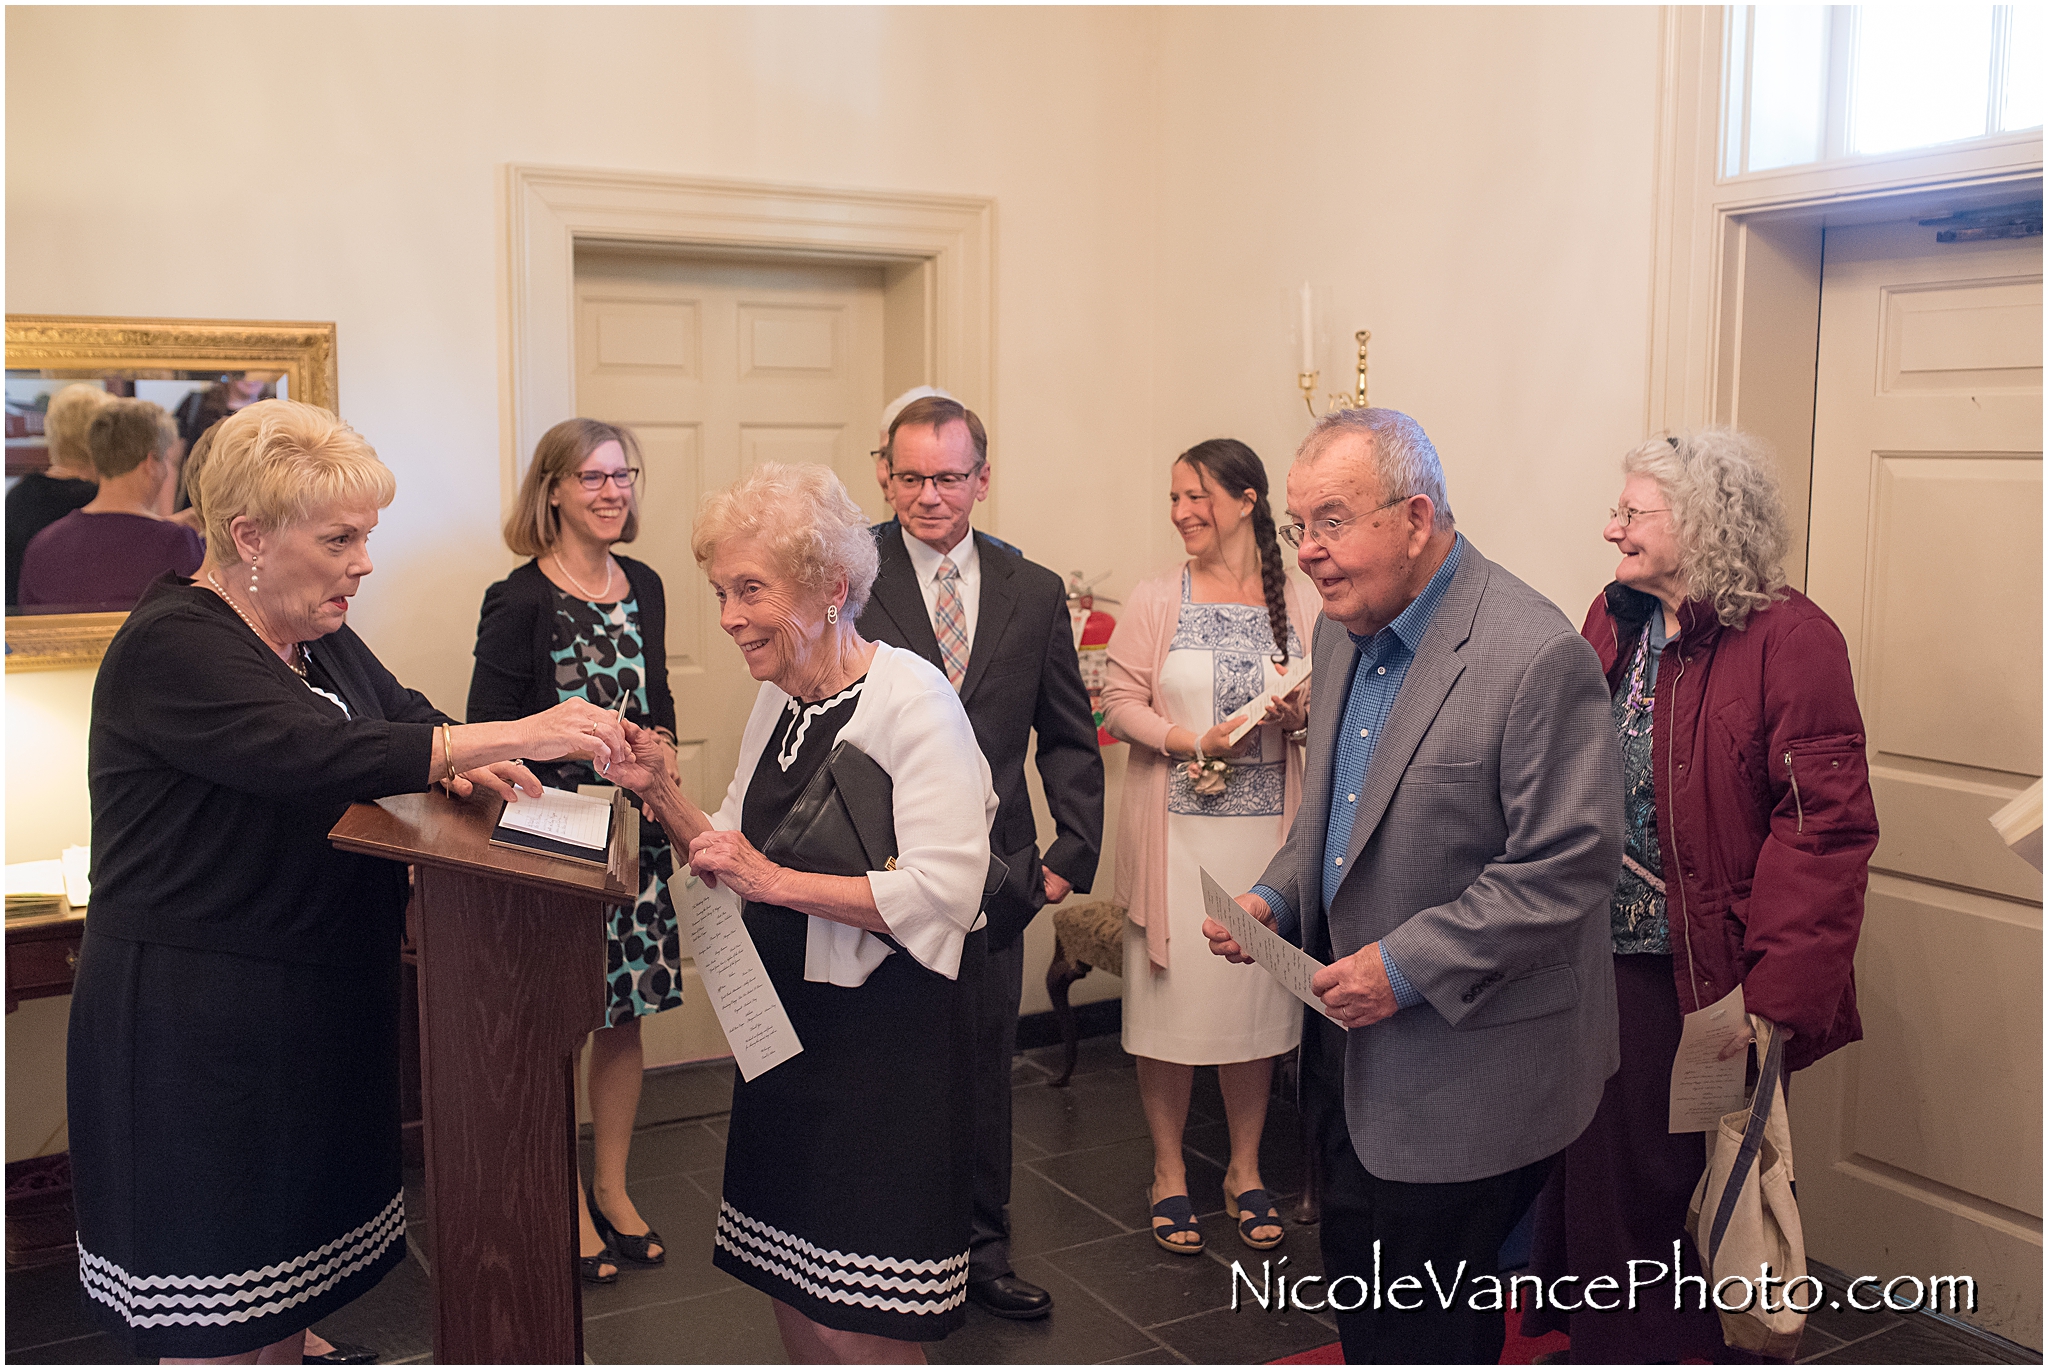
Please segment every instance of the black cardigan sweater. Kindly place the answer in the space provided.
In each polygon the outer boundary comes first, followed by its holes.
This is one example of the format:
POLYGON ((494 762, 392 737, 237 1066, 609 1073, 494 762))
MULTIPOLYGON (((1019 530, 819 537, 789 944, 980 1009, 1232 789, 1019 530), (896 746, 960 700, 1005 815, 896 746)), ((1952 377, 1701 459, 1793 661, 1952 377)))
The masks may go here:
MULTIPOLYGON (((466 714, 469 723, 520 719, 561 703, 552 668, 553 600, 555 588, 532 559, 487 589, 482 605, 466 714)), ((638 608, 650 715, 629 706, 626 717, 643 727, 675 728, 675 710, 668 679, 665 639, 665 597, 661 577, 644 563, 614 553, 628 580, 638 608)))
POLYGON ((326 836, 351 802, 427 789, 434 726, 445 718, 425 697, 400 685, 347 626, 308 645, 311 681, 347 701, 352 718, 310 689, 211 590, 168 574, 152 585, 109 645, 94 686, 88 767, 92 813, 92 895, 87 925, 92 934, 309 964, 372 965, 394 960, 401 938, 407 874, 401 864, 335 850, 326 836))

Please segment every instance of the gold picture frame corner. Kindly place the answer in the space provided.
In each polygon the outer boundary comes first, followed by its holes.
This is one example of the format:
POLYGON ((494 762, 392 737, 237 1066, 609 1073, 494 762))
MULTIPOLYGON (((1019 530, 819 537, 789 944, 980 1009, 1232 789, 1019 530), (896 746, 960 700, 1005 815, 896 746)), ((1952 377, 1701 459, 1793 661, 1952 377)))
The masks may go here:
POLYGON ((287 393, 293 398, 338 412, 337 325, 331 321, 210 320, 18 314, 5 315, 6 366, 10 369, 70 369, 281 370, 288 378, 287 393))
MULTIPOLYGON (((338 413, 337 327, 335 322, 137 318, 7 313, 4 320, 6 367, 10 370, 136 371, 158 369, 197 371, 277 370, 286 375, 288 396, 338 413)), ((5 623, 5 672, 71 669, 96 666, 127 614, 109 613, 7 616, 5 623)))
POLYGON ((36 615, 10 615, 5 618, 5 673, 91 668, 98 665, 112 639, 128 615, 124 612, 36 615))

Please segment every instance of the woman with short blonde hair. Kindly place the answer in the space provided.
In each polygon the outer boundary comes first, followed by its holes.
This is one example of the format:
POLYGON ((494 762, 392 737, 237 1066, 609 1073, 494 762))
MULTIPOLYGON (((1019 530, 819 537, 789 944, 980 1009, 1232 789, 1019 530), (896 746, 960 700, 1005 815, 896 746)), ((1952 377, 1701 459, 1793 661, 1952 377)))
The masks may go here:
MULTIPOLYGON (((591 418, 572 418, 552 426, 539 440, 503 532, 509 548, 531 559, 485 591, 466 715, 472 721, 508 719, 576 697, 606 709, 624 708, 624 718, 661 734, 672 770, 676 712, 667 674, 664 585, 654 569, 614 550, 638 534, 639 447, 630 429, 591 418)), ((674 869, 671 842, 658 822, 641 824, 641 892, 632 904, 612 908, 608 923, 605 1026, 592 1034, 587 1079, 593 1131, 593 1179, 589 1190, 578 1184, 580 1272, 592 1284, 616 1281, 622 1260, 649 1267, 665 1262, 663 1239, 640 1215, 626 1189, 626 1170, 644 1074, 641 1020, 682 1004, 682 952, 669 880, 674 869)), ((562 790, 613 782, 579 757, 537 767, 545 784, 562 790)))
POLYGON ((201 482, 211 540, 197 581, 165 577, 150 588, 110 643, 95 682, 90 740, 94 886, 72 1001, 66 1070, 81 1280, 93 1312, 145 1356, 296 1363, 307 1327, 365 1292, 405 1254, 398 1109, 399 948, 407 889, 403 867, 334 849, 326 836, 350 804, 441 785, 461 796, 480 786, 510 800, 541 787, 518 759, 627 751, 622 729, 608 713, 580 700, 516 721, 460 726, 394 679, 346 623, 350 598, 372 569, 366 542, 396 484, 367 443, 333 415, 306 405, 267 400, 223 421, 201 482))
POLYGON ((44 433, 49 456, 47 471, 32 471, 19 478, 5 497, 5 601, 8 606, 18 605, 21 568, 28 544, 39 532, 94 499, 98 480, 86 438, 93 418, 112 396, 98 383, 82 382, 67 385, 50 396, 44 416, 44 433))
POLYGON ((194 502, 202 508, 208 545, 219 549, 233 546, 232 523, 243 516, 259 528, 276 530, 302 524, 314 510, 344 505, 383 508, 396 496, 396 478, 355 430, 327 410, 291 401, 270 401, 245 408, 232 425, 222 422, 199 478, 200 487, 194 502))
POLYGON ((965 1319, 971 1205, 973 1024, 985 944, 979 913, 990 875, 989 828, 998 807, 988 768, 958 696, 939 669, 914 652, 863 640, 854 624, 876 572, 877 553, 863 513, 827 467, 767 464, 703 503, 691 545, 720 605, 720 622, 762 685, 740 742, 740 763, 716 814, 708 817, 681 795, 651 734, 630 728, 636 755, 612 770, 688 848, 694 875, 740 896, 745 924, 802 1044, 802 1053, 735 1085, 713 1259, 718 1268, 768 1294, 791 1362, 913 1361, 965 1319), (834 806, 886 818, 894 851, 871 849, 878 825, 862 825, 859 854, 811 840, 819 829, 784 817, 834 806))

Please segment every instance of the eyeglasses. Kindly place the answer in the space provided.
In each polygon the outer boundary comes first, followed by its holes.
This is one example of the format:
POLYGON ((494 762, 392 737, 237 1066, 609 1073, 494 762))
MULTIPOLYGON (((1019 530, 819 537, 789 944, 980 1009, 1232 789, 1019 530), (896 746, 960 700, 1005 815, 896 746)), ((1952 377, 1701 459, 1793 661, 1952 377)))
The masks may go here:
POLYGON ((595 492, 601 490, 608 480, 614 482, 622 489, 632 489, 641 475, 641 467, 630 467, 616 472, 590 471, 579 471, 572 473, 585 491, 595 492))
POLYGON ((1610 510, 1610 521, 1618 521, 1625 532, 1636 518, 1649 514, 1669 512, 1669 508, 1637 509, 1624 505, 1610 510))
POLYGON ((926 482, 934 484, 941 494, 957 493, 978 476, 984 463, 978 462, 967 472, 945 472, 928 475, 890 470, 889 479, 893 489, 905 495, 912 496, 920 495, 926 482))
POLYGON ((1277 529, 1278 534, 1290 547, 1297 548, 1312 537, 1320 546, 1328 547, 1341 540, 1347 533, 1350 525, 1375 513, 1415 497, 1411 495, 1396 498, 1363 513, 1346 519, 1315 519, 1308 525, 1292 523, 1277 529))

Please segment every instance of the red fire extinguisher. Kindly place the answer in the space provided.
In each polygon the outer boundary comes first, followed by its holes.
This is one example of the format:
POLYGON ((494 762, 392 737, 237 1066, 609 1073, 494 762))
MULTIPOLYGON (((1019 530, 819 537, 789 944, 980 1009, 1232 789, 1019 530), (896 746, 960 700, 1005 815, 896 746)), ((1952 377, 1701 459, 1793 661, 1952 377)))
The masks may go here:
POLYGON ((1120 741, 1103 728, 1104 714, 1102 695, 1107 666, 1107 648, 1115 626, 1115 618, 1095 607, 1097 603, 1116 604, 1118 600, 1094 594, 1094 587, 1110 573, 1106 572, 1084 582, 1084 573, 1078 570, 1070 573, 1067 601, 1084 685, 1088 691, 1101 745, 1107 746, 1120 741))

